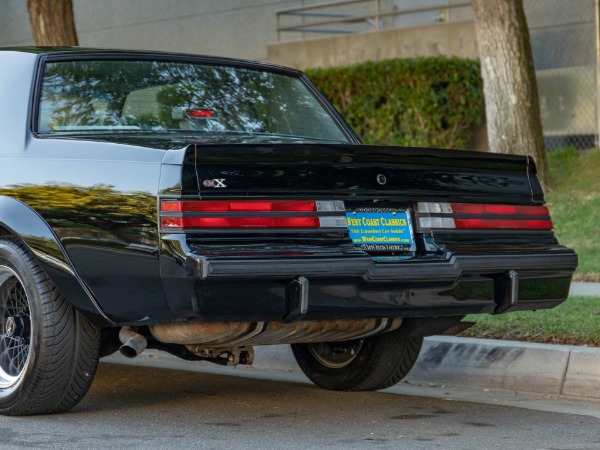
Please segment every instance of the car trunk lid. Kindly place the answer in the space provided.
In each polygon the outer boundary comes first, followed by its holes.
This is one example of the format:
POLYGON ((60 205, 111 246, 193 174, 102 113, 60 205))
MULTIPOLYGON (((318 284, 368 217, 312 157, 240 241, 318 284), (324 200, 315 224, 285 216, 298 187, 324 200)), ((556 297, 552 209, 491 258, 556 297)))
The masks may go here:
POLYGON ((519 204, 543 204, 541 189, 533 189, 529 174, 535 169, 526 157, 464 151, 450 151, 438 149, 389 147, 358 145, 295 145, 200 145, 195 147, 194 155, 200 198, 289 198, 306 198, 325 197, 348 200, 352 202, 392 200, 408 202, 438 200, 469 202, 486 202, 493 198, 500 202, 519 204))

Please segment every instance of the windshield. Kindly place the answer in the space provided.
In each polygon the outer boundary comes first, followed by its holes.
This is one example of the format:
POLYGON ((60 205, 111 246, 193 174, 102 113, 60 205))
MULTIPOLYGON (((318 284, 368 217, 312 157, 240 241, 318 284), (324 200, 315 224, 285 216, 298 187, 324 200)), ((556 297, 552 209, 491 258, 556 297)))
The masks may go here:
POLYGON ((78 133, 151 132, 160 133, 179 132, 204 134, 269 135, 348 142, 347 138, 335 121, 301 80, 295 77, 244 68, 161 61, 100 61, 51 62, 45 65, 41 91, 37 131, 41 133, 78 133))

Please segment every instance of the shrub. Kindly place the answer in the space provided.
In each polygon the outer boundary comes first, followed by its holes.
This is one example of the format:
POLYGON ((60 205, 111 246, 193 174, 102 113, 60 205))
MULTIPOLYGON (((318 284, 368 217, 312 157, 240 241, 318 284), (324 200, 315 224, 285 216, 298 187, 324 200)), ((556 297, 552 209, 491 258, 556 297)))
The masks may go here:
POLYGON ((482 122, 484 107, 479 62, 445 57, 397 59, 363 63, 347 67, 307 70, 307 75, 348 122, 365 143, 409 146, 467 148, 476 126, 482 122))

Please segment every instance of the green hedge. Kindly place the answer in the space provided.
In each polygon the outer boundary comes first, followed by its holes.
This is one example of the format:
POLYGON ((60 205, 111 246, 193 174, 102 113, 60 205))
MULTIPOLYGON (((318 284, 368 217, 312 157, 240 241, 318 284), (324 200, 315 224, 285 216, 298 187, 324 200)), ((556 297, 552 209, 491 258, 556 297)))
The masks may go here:
POLYGON ((323 69, 311 69, 306 71, 308 76, 332 103, 353 128, 365 143, 392 145, 457 148, 467 148, 476 126, 482 122, 484 108, 479 63, 475 61, 443 57, 431 58, 397 59, 364 63, 346 67, 323 69))

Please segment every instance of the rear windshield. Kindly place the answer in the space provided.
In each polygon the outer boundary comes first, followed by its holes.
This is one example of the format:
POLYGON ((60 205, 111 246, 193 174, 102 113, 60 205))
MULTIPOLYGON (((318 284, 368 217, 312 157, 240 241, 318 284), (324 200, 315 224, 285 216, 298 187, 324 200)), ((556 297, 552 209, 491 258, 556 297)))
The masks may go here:
POLYGON ((179 132, 205 134, 261 134, 347 142, 347 138, 335 121, 301 80, 295 77, 244 68, 161 61, 102 61, 51 62, 45 65, 41 91, 37 129, 39 133, 179 132))

